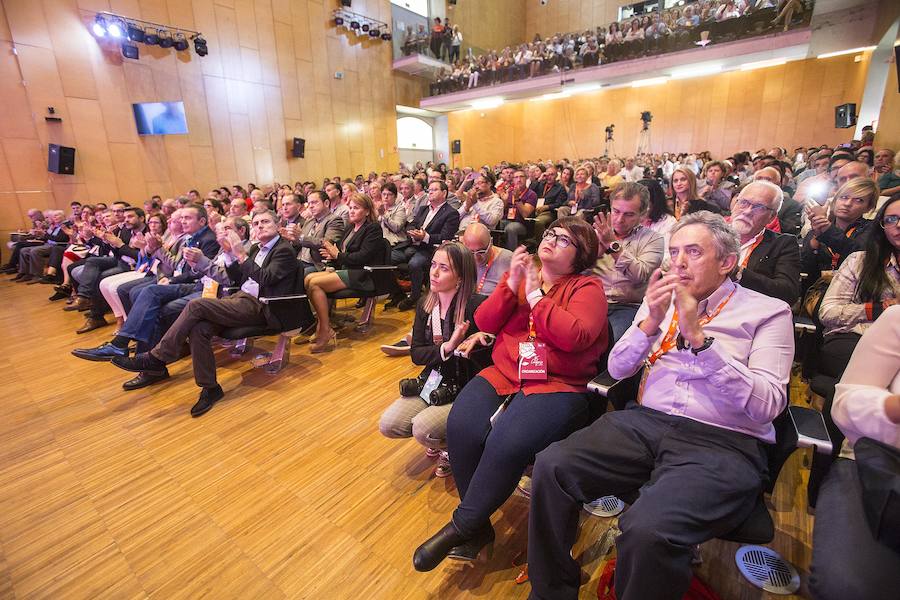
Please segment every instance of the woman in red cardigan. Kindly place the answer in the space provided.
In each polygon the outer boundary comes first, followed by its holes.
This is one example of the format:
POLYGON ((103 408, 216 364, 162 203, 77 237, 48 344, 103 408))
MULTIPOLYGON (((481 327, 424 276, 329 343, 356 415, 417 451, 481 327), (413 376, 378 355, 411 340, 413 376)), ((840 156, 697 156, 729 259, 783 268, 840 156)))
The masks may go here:
POLYGON ((538 250, 539 264, 522 246, 515 251, 509 271, 474 314, 479 331, 458 348, 465 355, 476 345, 488 343, 491 335, 496 336, 492 354, 494 365, 483 370, 461 390, 449 415, 447 437, 450 459, 461 500, 449 523, 416 550, 413 561, 417 571, 432 571, 445 557, 473 561, 483 547, 495 539, 490 517, 510 496, 527 465, 534 459, 535 454, 588 423, 588 396, 586 385, 597 373, 597 364, 608 345, 606 299, 599 277, 580 274, 594 265, 598 254, 598 240, 590 225, 580 218, 568 217, 557 220, 546 230, 538 250))

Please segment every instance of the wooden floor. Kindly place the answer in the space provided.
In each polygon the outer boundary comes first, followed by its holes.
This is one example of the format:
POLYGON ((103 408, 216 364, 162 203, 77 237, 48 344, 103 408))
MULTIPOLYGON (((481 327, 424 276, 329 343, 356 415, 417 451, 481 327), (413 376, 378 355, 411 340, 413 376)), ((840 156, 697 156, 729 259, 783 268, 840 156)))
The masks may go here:
MULTIPOLYGON (((49 285, 0 284, 0 378, 0 598, 281 598, 526 598, 529 586, 514 583, 527 541, 527 500, 514 495, 494 517, 498 541, 492 558, 469 566, 449 561, 430 574, 416 573, 410 561, 414 548, 446 522, 458 499, 452 479, 433 478, 433 464, 413 440, 386 440, 376 430, 380 413, 396 396, 398 379, 416 373, 408 359, 388 359, 377 350, 380 344, 397 339, 408 328, 412 314, 377 313, 377 328, 367 336, 343 336, 335 352, 311 356, 306 347, 293 346, 292 365, 275 377, 251 369, 248 359, 231 359, 226 352, 219 353, 219 377, 227 397, 204 417, 192 420, 187 412, 197 396, 188 359, 171 366, 172 379, 149 389, 123 393, 121 384, 129 375, 107 364, 82 361, 68 354, 73 347, 94 346, 109 338, 112 327, 76 337, 82 318, 46 301, 49 285)), ((773 545, 805 573, 809 562, 811 521, 805 510, 803 452, 797 452, 783 472, 772 500, 779 533, 773 545)), ((713 542, 702 547, 705 563, 699 573, 726 600, 768 597, 741 580, 732 560, 736 544, 713 542)), ((595 581, 602 566, 596 542, 613 520, 586 517, 575 555, 585 554, 584 568, 595 581)), ((580 598, 596 598, 596 584, 583 586, 580 598)))

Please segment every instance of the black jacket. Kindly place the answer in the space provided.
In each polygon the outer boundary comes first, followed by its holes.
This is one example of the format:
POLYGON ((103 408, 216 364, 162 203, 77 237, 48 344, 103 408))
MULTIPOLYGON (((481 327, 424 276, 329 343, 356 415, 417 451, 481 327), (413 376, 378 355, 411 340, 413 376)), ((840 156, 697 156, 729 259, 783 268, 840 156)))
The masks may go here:
POLYGON ((538 198, 545 197, 545 204, 551 208, 558 208, 563 205, 568 201, 568 192, 557 180, 544 194, 545 182, 540 182, 537 190, 536 191, 538 198))
POLYGON ((800 204, 785 194, 782 207, 777 216, 780 224, 781 232, 785 234, 790 234, 799 237, 802 225, 801 220, 801 216, 802 208, 800 204))
MULTIPOLYGON (((459 213, 446 202, 439 209, 435 216, 424 230, 429 234, 429 242, 417 244, 417 248, 433 250, 445 241, 452 240, 459 229, 460 217, 459 213)), ((421 229, 430 209, 430 204, 426 204, 420 207, 413 220, 406 229, 421 229)))
POLYGON ((340 251, 336 260, 336 268, 348 270, 350 288, 359 288, 366 283, 371 280, 370 274, 361 267, 375 265, 382 265, 385 260, 385 250, 383 232, 380 224, 367 222, 354 234, 347 244, 347 249, 343 250, 344 242, 354 229, 353 227, 347 227, 337 245, 340 251))
POLYGON ((835 268, 839 267, 845 258, 854 252, 864 250, 869 226, 872 222, 865 219, 860 219, 843 232, 839 228, 833 225, 826 231, 817 237, 820 247, 818 251, 809 246, 815 232, 809 231, 803 241, 803 246, 801 252, 801 270, 809 275, 806 281, 811 284, 819 279, 823 270, 832 270, 833 254, 836 258, 835 268), (846 233, 852 229, 851 234, 847 237, 846 233))
MULTIPOLYGON (((292 244, 284 238, 280 238, 265 257, 262 266, 256 265, 255 258, 259 251, 259 244, 253 244, 244 263, 235 261, 225 268, 236 286, 241 286, 250 278, 259 284, 259 297, 269 297, 289 295, 294 293, 298 290, 297 277, 303 278, 292 244)), ((280 329, 282 321, 281 314, 283 303, 263 304, 262 310, 268 326, 274 329, 280 329)))
MULTIPOLYGON (((213 259, 219 253, 220 247, 216 239, 215 232, 208 227, 206 227, 192 236, 190 246, 199 248, 206 258, 213 259)), ((170 283, 175 284, 188 283, 192 283, 198 280, 202 277, 202 273, 195 273, 187 262, 182 260, 182 272, 180 275, 170 278, 170 283)), ((186 246, 187 238, 182 242, 182 246, 186 246)))
POLYGON ((800 253, 796 236, 785 234, 778 234, 766 228, 760 243, 750 255, 748 263, 741 277, 740 284, 744 287, 766 295, 784 300, 787 304, 792 305, 798 300, 800 292, 800 253))
MULTIPOLYGON (((413 364, 424 366, 421 376, 427 377, 432 369, 439 369, 446 383, 455 382, 461 387, 475 374, 487 365, 458 357, 449 357, 447 361, 442 361, 440 354, 440 343, 434 343, 430 314, 423 310, 424 300, 418 304, 413 324, 412 341, 410 352, 413 364)), ((478 331, 474 318, 474 312, 487 296, 475 294, 468 300, 464 318, 470 323, 465 336, 467 337, 478 331)), ((442 343, 449 340, 455 327, 453 319, 456 309, 457 298, 455 297, 446 314, 447 318, 441 320, 441 333, 442 343)), ((490 363, 490 352, 479 353, 479 358, 487 357, 487 362, 490 363)))

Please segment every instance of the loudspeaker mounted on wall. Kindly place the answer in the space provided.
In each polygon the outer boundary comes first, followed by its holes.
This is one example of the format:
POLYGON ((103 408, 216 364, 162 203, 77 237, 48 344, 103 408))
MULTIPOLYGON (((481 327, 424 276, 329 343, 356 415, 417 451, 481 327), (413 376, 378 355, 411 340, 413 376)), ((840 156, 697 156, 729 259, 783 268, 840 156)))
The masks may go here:
POLYGON ((461 152, 461 140, 457 139, 452 141, 452 145, 451 150, 452 154, 460 154, 461 152))
POLYGON ((305 140, 301 138, 294 137, 292 147, 292 156, 296 158, 303 158, 305 153, 305 140))
POLYGON ((351 5, 351 0, 341 0, 341 4, 346 7, 350 7, 351 5))
POLYGON ((856 104, 851 103, 835 106, 835 128, 849 128, 855 126, 857 122, 856 108, 856 104))
POLYGON ((50 144, 48 155, 48 171, 54 173, 68 175, 74 175, 75 171, 75 148, 62 146, 55 144, 50 144))

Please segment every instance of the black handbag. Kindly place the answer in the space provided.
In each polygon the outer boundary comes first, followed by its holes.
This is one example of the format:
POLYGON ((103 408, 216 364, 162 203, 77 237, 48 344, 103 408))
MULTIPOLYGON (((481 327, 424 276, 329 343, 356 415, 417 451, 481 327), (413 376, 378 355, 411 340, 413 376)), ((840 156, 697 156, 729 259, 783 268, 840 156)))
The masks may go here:
POLYGON ((861 438, 854 445, 854 450, 859 478, 863 495, 863 506, 869 526, 875 539, 900 554, 900 451, 896 448, 869 438, 861 438))

